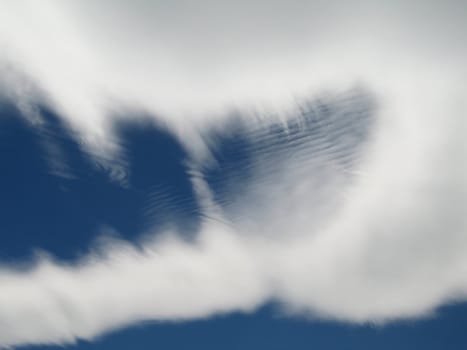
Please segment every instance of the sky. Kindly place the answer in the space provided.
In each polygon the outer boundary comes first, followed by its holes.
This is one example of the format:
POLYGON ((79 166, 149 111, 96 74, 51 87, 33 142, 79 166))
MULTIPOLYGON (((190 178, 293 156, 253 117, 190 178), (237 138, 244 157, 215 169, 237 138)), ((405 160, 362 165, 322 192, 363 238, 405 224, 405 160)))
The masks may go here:
POLYGON ((258 349, 386 349, 464 349, 467 343, 464 327, 467 317, 467 143, 464 136, 467 126, 467 46, 465 42, 467 6, 464 1, 302 1, 107 1, 0 1, 0 348, 37 349, 195 348, 258 349))

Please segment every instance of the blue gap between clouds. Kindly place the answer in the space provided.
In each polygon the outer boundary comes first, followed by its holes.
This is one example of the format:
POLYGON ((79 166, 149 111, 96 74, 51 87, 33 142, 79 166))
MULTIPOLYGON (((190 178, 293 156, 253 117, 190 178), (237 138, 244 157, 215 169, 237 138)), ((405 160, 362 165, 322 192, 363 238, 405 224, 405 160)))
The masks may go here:
POLYGON ((13 106, 3 106, 0 110, 0 161, 2 165, 0 175, 0 261, 19 261, 30 258, 36 250, 42 250, 61 260, 75 259, 86 252, 96 238, 103 232, 112 232, 120 238, 135 242, 143 233, 166 229, 175 229, 183 234, 190 235, 197 230, 199 209, 184 165, 187 155, 180 143, 167 131, 152 124, 121 123, 115 126, 117 135, 123 147, 122 162, 126 164, 127 176, 121 181, 113 180, 105 164, 85 153, 77 140, 56 116, 49 111, 43 110, 44 122, 41 127, 32 127, 13 106))

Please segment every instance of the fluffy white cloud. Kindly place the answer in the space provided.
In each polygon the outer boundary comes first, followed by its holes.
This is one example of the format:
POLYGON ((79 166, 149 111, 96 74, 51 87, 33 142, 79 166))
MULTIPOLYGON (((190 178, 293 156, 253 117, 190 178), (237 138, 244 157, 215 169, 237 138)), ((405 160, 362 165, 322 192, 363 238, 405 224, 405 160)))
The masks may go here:
MULTIPOLYGON (((316 171, 315 165, 273 154, 274 176, 257 171, 251 182, 252 189, 236 197, 232 227, 207 219, 195 243, 187 243, 171 236, 144 243, 141 249, 113 242, 76 264, 67 265, 43 259, 30 269, 21 271, 5 266, 0 270, 0 347, 31 343, 62 343, 93 336, 144 319, 190 319, 236 310, 250 311, 268 300, 279 300, 289 311, 354 322, 381 321, 425 315, 444 302, 464 299, 467 292, 467 220, 464 214, 467 203, 467 145, 465 141, 467 80, 464 15, 466 10, 462 2, 377 5, 364 2, 345 6, 332 2, 260 2, 225 6, 216 3, 158 2, 100 2, 16 1, 1 5, 6 11, 0 11, 0 39, 3 91, 25 107, 39 100, 52 106, 83 134, 93 149, 104 152, 113 149, 106 127, 113 116, 124 114, 120 108, 142 108, 167 123, 196 156, 193 167, 193 183, 209 217, 223 218, 224 213, 212 199, 209 187, 195 170, 207 159, 202 137, 204 128, 220 121, 225 106, 242 105, 273 109, 291 105, 291 96, 333 89, 343 90, 357 81, 369 87, 378 100, 377 123, 355 169, 351 184, 341 185, 338 173, 316 171), (315 219, 322 203, 313 197, 319 185, 321 193, 334 195, 339 204, 318 226, 315 219), (29 78, 20 80, 11 67, 29 78), (269 205, 256 206, 257 199, 269 205)), ((321 156, 319 165, 329 159, 321 156)))

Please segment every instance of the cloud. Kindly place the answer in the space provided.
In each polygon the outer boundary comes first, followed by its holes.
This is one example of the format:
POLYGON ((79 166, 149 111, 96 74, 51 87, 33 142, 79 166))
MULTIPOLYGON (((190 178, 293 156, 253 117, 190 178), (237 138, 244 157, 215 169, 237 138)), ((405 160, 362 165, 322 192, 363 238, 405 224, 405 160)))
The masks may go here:
POLYGON ((222 6, 206 1, 195 6, 182 1, 170 6, 159 2, 106 3, 84 2, 71 5, 56 1, 18 1, 4 6, 8 11, 0 11, 0 46, 4 55, 3 93, 23 106, 26 112, 38 102, 52 107, 76 129, 94 152, 116 152, 108 126, 130 108, 143 109, 167 125, 191 153, 190 173, 205 219, 194 242, 186 242, 173 233, 149 240, 137 247, 114 240, 79 262, 66 264, 43 257, 26 270, 4 266, 0 271, 0 346, 45 343, 65 343, 87 338, 143 320, 184 320, 237 310, 251 311, 267 301, 277 301, 289 312, 352 322, 380 322, 426 315, 443 303, 465 299, 467 290, 467 224, 464 213, 467 203, 467 149, 463 133, 466 128, 466 80, 463 14, 466 6, 456 2, 441 4, 421 2, 414 8, 397 2, 392 5, 359 2, 359 7, 331 2, 256 3, 222 6), (238 133, 250 163, 224 164, 216 154, 220 149, 218 139, 230 134, 225 108, 244 106, 238 133), (329 112, 319 111, 319 100, 311 100, 309 107, 328 126, 316 134, 305 126, 292 96, 316 96, 324 91, 330 93, 329 112), (377 105, 356 113, 361 104, 349 99, 348 88, 357 82, 368 88, 377 105), (244 189, 239 184, 238 169, 250 171, 244 189), (355 142, 352 126, 365 131, 355 142))
MULTIPOLYGON (((443 65, 442 72, 462 69, 466 51, 463 38, 465 5, 454 1, 441 4, 434 2, 421 2, 408 6, 401 2, 387 4, 362 1, 351 3, 311 1, 273 2, 257 1, 227 5, 211 1, 191 2, 179 1, 172 3, 141 1, 98 2, 84 1, 76 4, 50 0, 37 2, 23 0, 3 5, 0 32, 1 61, 30 77, 43 98, 82 133, 88 144, 96 144, 95 149, 101 152, 112 145, 109 135, 109 116, 121 113, 123 106, 144 109, 164 120, 181 133, 187 133, 193 124, 211 120, 228 106, 279 107, 288 106, 295 95, 306 95, 328 89, 345 89, 359 81, 369 84, 379 84, 378 89, 404 78, 413 82, 417 78, 413 70, 425 72, 443 65)), ((38 102, 33 88, 25 89, 20 80, 9 79, 8 89, 22 92, 22 101, 38 102)))
POLYGON ((91 257, 75 266, 62 265, 43 261, 30 272, 1 271, 2 294, 1 299, 2 312, 0 317, 2 325, 0 336, 2 346, 37 343, 61 343, 73 341, 77 338, 89 339, 105 331, 146 319, 184 319, 209 316, 215 313, 236 310, 251 310, 263 300, 267 291, 252 258, 241 246, 235 236, 214 227, 206 227, 196 244, 188 244, 172 238, 155 243, 147 244, 141 252, 127 245, 107 247, 103 256, 91 257))

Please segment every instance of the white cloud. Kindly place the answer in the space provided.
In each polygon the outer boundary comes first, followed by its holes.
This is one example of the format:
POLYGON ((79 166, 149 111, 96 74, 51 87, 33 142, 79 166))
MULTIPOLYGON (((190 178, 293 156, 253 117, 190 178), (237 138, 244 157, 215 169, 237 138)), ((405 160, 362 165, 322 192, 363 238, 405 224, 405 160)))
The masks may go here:
POLYGON ((233 235, 213 227, 206 227, 197 244, 192 245, 168 238, 156 244, 148 243, 141 252, 123 244, 106 248, 105 257, 92 257, 75 266, 58 265, 44 260, 32 272, 1 271, 2 292, 0 302, 2 310, 1 319, 0 341, 2 346, 32 343, 56 343, 73 341, 75 337, 90 338, 104 331, 144 319, 182 319, 207 316, 217 312, 252 309, 263 300, 267 291, 252 258, 233 235))
MULTIPOLYGON (((425 315, 444 302, 465 299, 467 288, 467 224, 464 213, 467 206, 467 146, 465 141, 467 76, 463 18, 466 10, 462 2, 433 3, 421 2, 412 8, 396 1, 393 5, 359 2, 360 7, 333 3, 305 2, 223 6, 205 1, 195 7, 183 1, 169 5, 151 2, 106 4, 93 2, 19 1, 1 4, 5 11, 0 11, 0 45, 4 70, 11 73, 10 65, 32 79, 30 85, 10 74, 3 74, 3 89, 24 104, 44 99, 82 133, 94 149, 108 151, 112 144, 106 126, 122 105, 145 109, 170 125, 190 150, 207 152, 198 131, 220 120, 225 106, 242 105, 282 110, 291 104, 292 96, 335 89, 342 91, 359 81, 375 93, 379 105, 377 122, 350 184, 343 186, 334 173, 331 193, 343 193, 332 217, 316 227, 313 215, 322 203, 311 199, 318 184, 309 175, 329 180, 328 176, 288 159, 274 158, 275 173, 270 179, 259 171, 250 184, 256 191, 241 194, 235 202, 259 221, 250 226, 241 210, 232 228, 206 220, 196 243, 186 243, 172 237, 146 242, 141 250, 122 244, 110 244, 100 253, 70 266, 43 259, 29 270, 20 271, 4 266, 0 272, 0 347, 31 343, 62 343, 97 335, 142 319, 190 319, 236 310, 252 310, 268 300, 280 300, 290 311, 355 322, 380 321, 425 315), (264 208, 253 205, 255 198, 270 200, 264 208), (42 95, 31 94, 39 86, 42 95)), ((200 175, 193 181, 208 216, 222 218, 222 213, 200 175)))
POLYGON ((0 20, 0 35, 1 61, 11 64, 31 77, 48 97, 48 101, 92 142, 97 143, 98 148, 109 146, 107 117, 121 110, 122 105, 146 109, 151 113, 161 116, 178 129, 189 128, 188 124, 211 117, 226 107, 252 105, 280 106, 289 103, 293 95, 338 88, 344 89, 358 80, 366 83, 381 82, 396 73, 394 80, 422 64, 449 70, 455 65, 459 69, 465 56, 463 5, 456 2, 435 3, 425 2, 410 6, 396 2, 392 5, 363 1, 354 4, 329 1, 266 2, 261 0, 245 3, 226 4, 213 1, 190 2, 128 1, 106 2, 83 1, 78 3, 49 0, 38 2, 21 0, 13 2, 3 2, 0 20))

